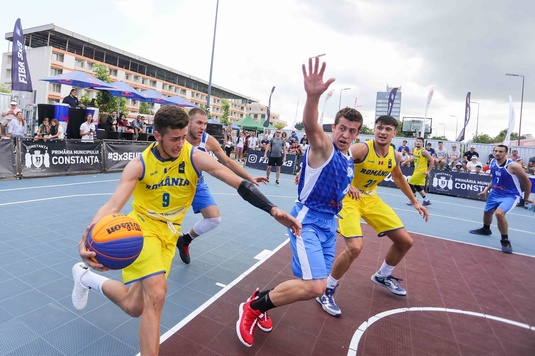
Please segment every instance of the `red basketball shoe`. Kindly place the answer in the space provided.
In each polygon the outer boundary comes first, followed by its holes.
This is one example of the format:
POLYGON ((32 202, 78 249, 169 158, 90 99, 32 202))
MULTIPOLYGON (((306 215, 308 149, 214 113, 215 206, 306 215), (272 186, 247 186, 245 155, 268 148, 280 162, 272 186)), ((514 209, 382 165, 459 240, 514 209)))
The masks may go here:
POLYGON ((258 310, 253 310, 250 306, 252 300, 249 301, 240 304, 239 309, 239 319, 236 323, 236 329, 237 335, 239 339, 245 346, 250 347, 252 346, 254 339, 254 332, 258 322, 259 317, 263 314, 258 310))
MULTIPOLYGON (((258 320, 258 328, 265 332, 270 332, 272 329, 273 324, 272 320, 269 316, 267 311, 260 316, 258 320)), ((256 289, 251 296, 252 297, 249 297, 247 301, 249 301, 257 299, 257 296, 260 290, 256 289)))

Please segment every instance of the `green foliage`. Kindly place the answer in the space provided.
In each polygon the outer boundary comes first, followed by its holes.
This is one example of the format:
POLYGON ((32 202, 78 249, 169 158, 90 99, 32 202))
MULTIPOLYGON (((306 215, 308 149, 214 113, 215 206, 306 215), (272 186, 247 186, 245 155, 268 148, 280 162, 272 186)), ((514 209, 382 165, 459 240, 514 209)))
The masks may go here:
POLYGON ((276 127, 276 129, 282 130, 285 126, 286 125, 279 123, 273 124, 274 127, 276 127))
MULTIPOLYGON (((97 106, 101 112, 110 112, 110 102, 112 102, 114 98, 110 95, 108 91, 100 91, 97 93, 96 102, 97 106)), ((111 77, 109 73, 109 69, 106 66, 98 64, 93 64, 93 72, 95 77, 107 83, 111 83, 111 77)), ((117 107, 117 103, 115 103, 115 108, 117 107)))
MULTIPOLYGON (((497 136, 493 137, 492 137, 487 134, 481 134, 477 136, 473 135, 471 142, 478 143, 499 143, 503 142, 505 138, 507 133, 507 129, 502 129, 497 136)), ((513 141, 517 141, 518 139, 518 133, 514 132, 512 132, 510 136, 510 140, 513 141)), ((519 138, 524 139, 527 137, 523 135, 519 138)))
POLYGON ((373 129, 368 127, 367 125, 363 124, 360 130, 360 134, 371 135, 373 135, 374 134, 373 129))
POLYGON ((230 118, 230 104, 228 100, 224 99, 222 99, 222 106, 223 114, 220 118, 220 122, 224 125, 228 126, 230 123, 229 116, 230 118))
POLYGON ((120 97, 112 97, 112 100, 108 102, 107 107, 107 112, 117 111, 118 113, 122 111, 127 116, 129 112, 127 111, 126 102, 127 102, 126 98, 120 97))
POLYGON ((145 102, 141 102, 139 108, 139 113, 142 114, 150 115, 151 114, 150 105, 149 103, 145 102))
POLYGON ((10 89, 6 88, 4 84, 0 84, 0 92, 5 93, 11 93, 11 90, 10 89))
POLYGON ((91 100, 88 96, 84 94, 85 95, 82 95, 79 99, 80 103, 85 106, 88 107, 90 102, 91 102, 91 100))
POLYGON ((304 125, 302 121, 301 122, 297 122, 294 126, 297 130, 302 130, 304 127, 304 125))
POLYGON ((446 141, 448 140, 447 137, 443 136, 432 136, 434 137, 430 137, 429 139, 434 140, 441 140, 446 141))

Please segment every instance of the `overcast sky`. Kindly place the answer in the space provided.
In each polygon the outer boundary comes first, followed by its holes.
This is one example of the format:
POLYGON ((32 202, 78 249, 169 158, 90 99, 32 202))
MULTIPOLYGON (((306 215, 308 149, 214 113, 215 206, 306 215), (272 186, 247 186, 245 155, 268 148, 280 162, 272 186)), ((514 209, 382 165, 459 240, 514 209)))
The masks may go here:
MULTIPOLYGON (((525 76, 522 134, 535 134, 535 81, 533 59, 535 55, 535 2, 528 0, 514 1, 482 0, 478 1, 454 0, 440 2, 421 0, 276 0, 264 1, 242 0, 219 0, 212 83, 254 98, 267 105, 271 87, 276 86, 270 107, 291 125, 295 121, 302 121, 302 109, 305 99, 301 67, 308 57, 325 54, 321 59, 327 62, 326 77, 337 78, 331 86, 336 92, 327 102, 321 99, 319 110, 324 112, 326 122, 331 122, 339 106, 355 106, 355 98, 367 124, 371 127, 375 114, 376 91, 385 91, 387 85, 401 86, 402 94, 401 116, 423 116, 429 90, 435 90, 428 112, 436 133, 454 140, 457 115, 459 132, 463 125, 465 94, 470 91, 472 100, 479 103, 479 132, 494 136, 508 127, 509 95, 513 98, 516 115, 515 132, 518 132, 522 85, 522 77, 508 77, 505 73, 517 73, 525 76), (339 89, 351 87, 340 95, 339 89)), ((21 18, 23 29, 51 23, 64 28, 208 81, 209 77, 217 0, 95 0, 91 2, 20 0, 3 3, 0 18, 2 38, 11 31, 17 18, 21 18)), ((477 105, 472 104, 472 119, 467 128, 467 139, 476 132, 477 105)), ((2 52, 10 48, 6 40, 2 52)))

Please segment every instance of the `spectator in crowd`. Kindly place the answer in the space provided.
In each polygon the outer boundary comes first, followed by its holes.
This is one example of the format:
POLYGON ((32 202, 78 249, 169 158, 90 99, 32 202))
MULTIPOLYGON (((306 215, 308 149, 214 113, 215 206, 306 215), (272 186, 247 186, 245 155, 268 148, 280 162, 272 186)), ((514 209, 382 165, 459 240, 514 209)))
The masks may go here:
POLYGON ((298 142, 299 140, 297 135, 295 131, 292 131, 290 136, 289 139, 294 140, 298 142))
POLYGON ((85 108, 85 106, 80 103, 77 97, 77 90, 76 88, 72 88, 68 96, 67 96, 63 98, 62 103, 67 104, 72 108, 85 108))
POLYGON ((451 147, 451 149, 448 153, 448 160, 450 168, 452 168, 453 169, 456 165, 457 162, 460 158, 460 152, 461 151, 457 150, 457 144, 453 144, 451 147))
POLYGON ((117 121, 117 128, 118 132, 127 132, 131 127, 126 118, 126 116, 124 113, 120 113, 119 115, 119 119, 117 121))
POLYGON ((436 158, 437 158, 435 149, 432 147, 432 143, 431 142, 427 142, 426 146, 426 150, 428 151, 432 158, 434 163, 436 162, 436 158))
POLYGON ((302 157, 303 152, 301 149, 301 147, 297 140, 292 140, 292 142, 288 151, 289 154, 292 154, 300 157, 301 155, 302 157))
POLYGON ((522 166, 524 166, 522 157, 518 155, 518 150, 516 149, 512 149, 511 154, 506 157, 509 158, 513 160, 515 162, 521 165, 522 166))
POLYGON ((463 156, 463 167, 466 171, 467 170, 467 166, 466 168, 467 163, 471 161, 471 157, 474 155, 476 155, 479 159, 479 153, 475 151, 475 145, 470 145, 469 151, 465 152, 463 156))
POLYGON ((46 140, 48 137, 50 133, 50 122, 48 117, 45 117, 41 125, 39 125, 37 133, 34 139, 34 141, 41 140, 46 140))
POLYGON ((535 156, 533 157, 531 157, 528 162, 527 173, 533 175, 535 175, 535 156))
POLYGON ((468 172, 475 173, 477 164, 478 165, 483 166, 481 162, 479 161, 479 157, 476 155, 472 155, 471 158, 470 163, 469 161, 466 165, 466 169, 468 172))
POLYGON ((107 119, 106 124, 107 131, 113 131, 113 132, 117 131, 117 127, 118 121, 117 117, 117 113, 114 109, 111 114, 107 119))
POLYGON ((443 142, 439 140, 438 145, 438 147, 435 153, 436 154, 435 159, 435 167, 439 170, 444 170, 447 164, 447 152, 443 146, 443 142))
POLYGON ((26 133, 26 126, 25 121, 23 118, 23 113, 22 111, 18 111, 16 115, 16 118, 10 121, 7 128, 7 134, 9 138, 17 137, 20 138, 24 138, 24 137, 26 133))
POLYGON ((303 146, 303 144, 306 144, 308 147, 308 139, 306 134, 304 134, 300 141, 301 146, 303 146))
POLYGON ((487 161, 485 165, 483 166, 482 170, 485 174, 486 173, 490 174, 490 161, 487 161))
POLYGON ((454 163, 454 165, 451 169, 452 172, 456 172, 461 173, 465 172, 465 171, 463 167, 462 163, 459 159, 458 161, 454 163))
MULTIPOLYGON (((410 163, 411 157, 411 156, 406 148, 403 148, 401 151, 400 162, 400 166, 410 166, 411 162, 410 163)), ((399 146, 402 147, 404 146, 399 146)), ((405 140, 404 142, 406 142, 405 140)))
POLYGON ((275 182, 276 186, 280 186, 279 180, 281 171, 281 167, 286 160, 286 155, 287 151, 284 139, 281 136, 281 131, 276 129, 275 138, 271 139, 269 144, 266 149, 264 154, 264 158, 267 158, 269 152, 269 157, 267 166, 266 171, 266 176, 269 182, 269 174, 270 176, 272 166, 276 166, 276 180, 275 182))
POLYGON ((246 140, 245 132, 240 132, 236 138, 236 161, 239 162, 243 162, 244 158, 244 148, 246 140))
POLYGON ((132 120, 132 121, 131 125, 134 131, 134 140, 137 140, 139 136, 140 133, 144 133, 145 129, 145 125, 143 116, 139 115, 138 115, 136 119, 132 120))
POLYGON ((281 137, 284 141, 285 143, 286 149, 288 152, 288 150, 290 146, 290 144, 288 140, 287 133, 283 131, 282 130, 281 137))
POLYGON ((475 170, 470 172, 470 174, 474 174, 481 175, 485 174, 482 169, 482 165, 481 164, 477 164, 475 167, 475 170))
POLYGON ((18 112, 22 112, 22 110, 17 107, 17 101, 13 100, 10 103, 10 107, 3 111, 2 114, 2 120, 0 121, 1 129, 0 134, 5 133, 7 134, 7 127, 10 122, 14 119, 16 119, 16 116, 18 112))
POLYGON ((265 134, 263 140, 261 140, 260 145, 260 149, 263 151, 265 151, 269 143, 269 139, 267 134, 265 134))
POLYGON ((55 118, 51 120, 50 131, 50 133, 48 138, 52 140, 52 139, 63 140, 64 138, 64 129, 56 118, 55 118))
POLYGON ((93 122, 93 118, 92 114, 86 114, 86 121, 80 125, 80 131, 81 141, 84 142, 93 142, 94 138, 94 133, 96 132, 95 128, 95 124, 93 122))
POLYGON ((257 150, 258 148, 258 140, 254 132, 251 132, 251 133, 248 139, 248 149, 253 150, 257 150))
POLYGON ((272 134, 270 129, 269 129, 265 132, 267 133, 267 138, 269 142, 274 136, 272 135, 274 134, 272 134))
POLYGON ((408 145, 408 141, 407 140, 403 140, 402 145, 400 145, 397 149, 398 152, 403 152, 403 149, 405 149, 408 155, 409 153, 410 155, 410 149, 408 145))
POLYGON ((227 133, 226 138, 225 146, 224 147, 226 155, 230 158, 230 155, 231 153, 234 149, 233 143, 233 139, 231 134, 227 133))

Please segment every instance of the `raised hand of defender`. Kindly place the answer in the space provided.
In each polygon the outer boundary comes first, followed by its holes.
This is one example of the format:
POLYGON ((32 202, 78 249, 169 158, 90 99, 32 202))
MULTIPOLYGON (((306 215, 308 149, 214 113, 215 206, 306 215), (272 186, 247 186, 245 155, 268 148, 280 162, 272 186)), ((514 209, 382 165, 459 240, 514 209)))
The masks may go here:
POLYGON ((300 222, 296 220, 293 216, 277 207, 273 207, 271 211, 271 215, 281 224, 285 226, 291 230, 293 234, 297 236, 301 235, 302 226, 300 222))
POLYGON ((308 73, 305 64, 302 65, 302 69, 304 78, 304 84, 305 90, 308 96, 321 96, 335 80, 334 78, 330 78, 325 83, 323 80, 323 76, 327 63, 323 62, 320 68, 319 60, 319 56, 314 58, 309 58, 308 69, 308 73))
POLYGON ((256 185, 257 186, 260 184, 258 183, 262 183, 266 184, 269 183, 269 179, 263 176, 256 176, 258 177, 253 177, 252 183, 256 185))

